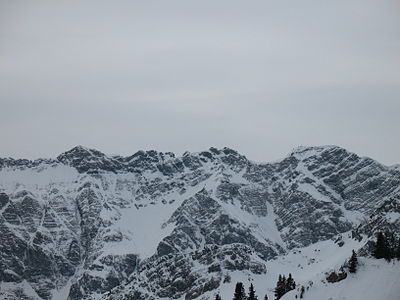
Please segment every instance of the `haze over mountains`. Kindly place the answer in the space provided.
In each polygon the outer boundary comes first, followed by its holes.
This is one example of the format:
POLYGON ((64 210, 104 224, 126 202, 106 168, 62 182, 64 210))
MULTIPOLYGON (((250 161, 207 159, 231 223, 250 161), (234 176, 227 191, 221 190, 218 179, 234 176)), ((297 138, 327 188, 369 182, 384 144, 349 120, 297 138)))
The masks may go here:
MULTIPOLYGON (((211 299, 219 291, 225 300, 232 297, 235 280, 254 280, 260 298, 266 294, 273 300, 273 289, 278 274, 292 272, 301 284, 316 280, 320 283, 324 273, 339 266, 355 249, 367 255, 369 242, 376 232, 387 230, 400 232, 400 167, 385 166, 370 158, 362 157, 335 146, 299 147, 282 160, 270 163, 253 162, 234 150, 213 148, 197 153, 184 153, 180 158, 169 152, 140 151, 128 157, 106 155, 99 151, 78 146, 52 159, 29 160, 6 158, 0 160, 0 299, 122 299, 211 299)), ((381 278, 390 278, 392 284, 384 299, 392 299, 400 289, 391 278, 399 278, 400 268, 363 258, 364 266, 359 277, 351 277, 345 282, 368 282, 374 272, 381 272, 381 278)), ((339 296, 333 292, 338 287, 319 283, 311 288, 305 299, 314 300, 329 291, 334 298, 339 296)), ((354 290, 341 299, 365 295, 354 290)), ((294 291, 284 296, 290 299, 297 295, 294 291)), ((384 297, 377 292, 376 297, 384 297)))

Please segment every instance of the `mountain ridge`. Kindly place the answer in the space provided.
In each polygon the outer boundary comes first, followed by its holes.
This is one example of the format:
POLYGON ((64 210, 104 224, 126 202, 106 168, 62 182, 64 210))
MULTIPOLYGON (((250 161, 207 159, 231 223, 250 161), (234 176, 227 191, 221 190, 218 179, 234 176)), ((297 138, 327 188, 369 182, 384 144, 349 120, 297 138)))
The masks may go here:
MULTIPOLYGON (((307 152, 310 155, 328 150, 337 149, 345 150, 347 152, 356 155, 354 152, 351 152, 340 146, 334 145, 304 146, 298 146, 293 148, 287 155, 282 158, 271 161, 260 161, 249 159, 235 150, 226 146, 220 149, 211 146, 209 149, 197 152, 192 152, 186 151, 180 156, 172 152, 161 152, 154 150, 139 150, 132 154, 124 156, 117 154, 106 154, 94 148, 87 147, 82 145, 77 145, 72 148, 59 154, 54 158, 42 158, 30 159, 22 158, 0 157, 0 166, 15 165, 21 166, 26 165, 35 166, 41 163, 47 163, 49 164, 57 162, 68 164, 68 157, 74 157, 74 154, 86 154, 85 157, 88 158, 101 157, 110 161, 116 161, 124 163, 129 163, 132 158, 143 156, 153 156, 153 160, 157 156, 162 159, 166 156, 172 159, 181 158, 187 155, 196 155, 200 154, 207 155, 215 153, 227 152, 236 154, 247 159, 249 162, 257 164, 271 164, 278 163, 291 156, 298 156, 307 152)), ((379 162, 379 164, 389 168, 399 168, 400 164, 386 165, 379 162)), ((357 156, 361 158, 368 159, 378 162, 379 161, 368 156, 357 156)))
MULTIPOLYGON (((136 294, 145 299, 199 299, 223 285, 225 280, 235 272, 248 272, 254 276, 264 276, 270 261, 287 254, 297 248, 306 247, 354 230, 389 199, 397 199, 400 189, 400 170, 385 166, 369 158, 364 158, 337 146, 299 147, 280 161, 269 163, 255 163, 230 148, 215 149, 193 153, 185 152, 180 158, 169 152, 139 151, 129 156, 108 156, 97 150, 78 146, 59 155, 57 159, 29 161, 0 159, 0 232, 2 236, 0 246, 1 260, 0 283, 13 286, 9 292, 34 290, 37 295, 31 299, 75 300, 80 299, 107 299, 107 294, 114 290, 124 299, 136 294), (122 288, 127 284, 132 288, 129 293, 122 288), (68 290, 62 298, 58 293, 62 289, 68 290)), ((377 213, 383 218, 390 215, 386 223, 376 220, 361 231, 371 238, 378 223, 397 228, 398 220, 392 210, 398 206, 387 205, 377 213)))

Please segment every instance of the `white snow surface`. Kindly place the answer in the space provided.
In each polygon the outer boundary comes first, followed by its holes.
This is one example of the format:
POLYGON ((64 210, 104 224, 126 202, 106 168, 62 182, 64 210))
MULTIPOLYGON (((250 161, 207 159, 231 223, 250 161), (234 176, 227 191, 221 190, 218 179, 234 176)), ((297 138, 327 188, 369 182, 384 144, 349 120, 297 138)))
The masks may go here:
MULTIPOLYGON (((356 274, 350 274, 346 279, 336 283, 329 283, 317 282, 304 293, 304 300, 318 300, 322 299, 335 300, 373 300, 377 299, 388 300, 400 300, 400 262, 396 261, 389 263, 382 259, 378 260, 372 259, 359 259, 361 264, 356 274)), ((293 291, 283 296, 281 300, 294 300, 296 293, 298 296, 299 291, 293 291)))

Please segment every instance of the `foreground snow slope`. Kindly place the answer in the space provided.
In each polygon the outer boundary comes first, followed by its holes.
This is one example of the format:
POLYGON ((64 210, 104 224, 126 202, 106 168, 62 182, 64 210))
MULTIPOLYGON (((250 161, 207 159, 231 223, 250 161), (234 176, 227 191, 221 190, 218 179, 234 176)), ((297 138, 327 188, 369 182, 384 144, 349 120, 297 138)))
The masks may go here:
POLYGON ((287 276, 290 272, 297 283, 297 289, 286 294, 280 299, 285 300, 292 300, 299 299, 301 285, 305 287, 304 300, 374 300, 378 299, 385 300, 400 300, 400 261, 387 262, 383 259, 378 259, 359 257, 359 266, 356 274, 349 274, 347 278, 339 282, 328 283, 325 276, 334 270, 338 271, 351 254, 352 249, 356 250, 364 245, 365 239, 359 242, 349 238, 350 234, 342 239, 346 243, 341 247, 333 241, 320 242, 305 248, 296 249, 287 254, 267 263, 267 274, 255 276, 249 272, 234 272, 230 283, 224 284, 216 291, 207 294, 208 299, 213 299, 217 292, 225 299, 231 299, 237 282, 243 282, 247 292, 251 282, 255 287, 259 300, 262 300, 266 294, 269 299, 275 299, 274 292, 279 274, 287 276))
MULTIPOLYGON (((350 274, 347 279, 333 284, 329 283, 316 282, 310 289, 305 292, 304 297, 305 300, 319 300, 323 299, 332 300, 374 300, 378 299, 391 300, 400 300, 400 262, 393 262, 389 263, 383 259, 379 260, 371 259, 361 259, 360 262, 362 264, 356 274, 350 274)), ((282 297, 282 300, 291 300, 295 299, 296 291, 282 297)))

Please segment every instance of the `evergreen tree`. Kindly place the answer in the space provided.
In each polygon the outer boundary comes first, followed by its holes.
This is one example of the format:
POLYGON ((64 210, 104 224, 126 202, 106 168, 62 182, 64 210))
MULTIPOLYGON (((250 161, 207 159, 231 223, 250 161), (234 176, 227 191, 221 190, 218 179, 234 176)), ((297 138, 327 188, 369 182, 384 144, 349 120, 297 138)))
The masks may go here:
POLYGON ((282 280, 282 276, 280 274, 278 278, 278 279, 274 292, 275 298, 278 299, 282 296, 281 291, 282 280))
POLYGON ((386 259, 390 259, 390 255, 386 239, 382 232, 379 232, 377 236, 377 240, 375 246, 375 248, 373 252, 373 256, 378 259, 384 258, 386 259))
POLYGON ((251 283, 249 290, 249 297, 248 295, 247 300, 257 300, 258 298, 255 294, 255 292, 253 284, 251 283))
POLYGON ((349 261, 349 272, 352 273, 356 273, 357 269, 358 262, 356 253, 353 249, 352 254, 352 255, 349 261))
POLYGON ((244 289, 243 284, 242 282, 237 282, 235 289, 234 296, 233 300, 245 300, 246 298, 244 289))
POLYGON ((217 294, 215 298, 215 300, 222 300, 221 296, 218 294, 217 294))
POLYGON ((288 292, 294 289, 295 289, 296 285, 294 279, 292 277, 291 273, 289 273, 289 276, 287 280, 286 279, 285 288, 285 292, 288 292))
POLYGON ((283 275, 282 278, 282 294, 283 296, 286 292, 286 285, 287 281, 285 275, 283 275))
POLYGON ((275 290, 275 294, 276 300, 280 299, 285 293, 285 284, 286 280, 284 276, 282 278, 282 275, 279 275, 277 284, 275 290))
POLYGON ((264 297, 264 300, 268 300, 268 298, 267 293, 264 297))

